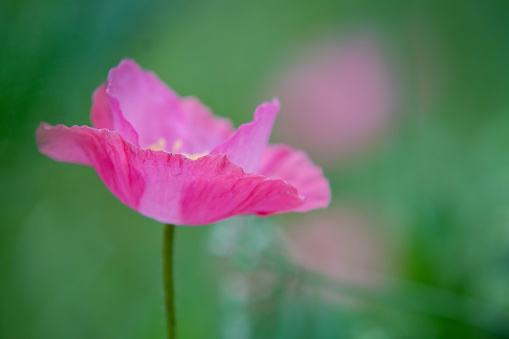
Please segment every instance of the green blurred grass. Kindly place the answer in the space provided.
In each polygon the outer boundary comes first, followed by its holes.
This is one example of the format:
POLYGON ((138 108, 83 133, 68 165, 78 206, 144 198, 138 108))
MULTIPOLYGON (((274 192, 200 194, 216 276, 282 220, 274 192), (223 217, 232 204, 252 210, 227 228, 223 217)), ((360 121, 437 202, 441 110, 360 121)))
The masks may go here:
MULTIPOLYGON (((264 89, 272 73, 285 64, 288 51, 330 30, 340 32, 349 25, 367 24, 381 31, 393 52, 394 64, 403 81, 401 117, 392 134, 369 153, 341 169, 325 168, 332 184, 335 203, 352 200, 364 201, 388 217, 387 233, 392 234, 400 252, 400 278, 485 301, 503 312, 509 312, 509 164, 508 149, 509 103, 506 92, 509 84, 508 5, 503 1, 476 1, 459 5, 434 1, 421 1, 408 4, 402 1, 325 1, 237 2, 224 0, 187 2, 81 1, 70 3, 50 1, 3 2, 0 6, 0 260, 0 338, 34 338, 162 338, 164 331, 160 264, 162 226, 121 205, 106 189, 92 169, 54 162, 37 153, 33 132, 41 120, 54 124, 89 124, 90 95, 106 77, 107 71, 125 57, 132 57, 145 68, 154 70, 181 95, 196 95, 217 114, 231 118, 237 125, 250 119, 256 105, 267 98, 264 89), (440 63, 436 102, 424 112, 418 94, 416 55, 420 52, 419 37, 424 30, 434 38, 440 63)), ((207 227, 177 229, 176 262, 177 315, 179 338, 220 337, 220 315, 218 261, 206 249, 207 227)), ((488 331, 442 318, 398 310, 378 321, 386 326, 386 337, 451 337, 474 338, 509 337, 507 326, 488 314, 479 315, 488 331)), ((299 308, 289 309, 283 305, 284 325, 306 316, 299 308)), ((336 313, 334 318, 316 315, 327 325, 361 320, 336 313)), ((296 328, 282 325, 277 337, 294 337, 296 328)))

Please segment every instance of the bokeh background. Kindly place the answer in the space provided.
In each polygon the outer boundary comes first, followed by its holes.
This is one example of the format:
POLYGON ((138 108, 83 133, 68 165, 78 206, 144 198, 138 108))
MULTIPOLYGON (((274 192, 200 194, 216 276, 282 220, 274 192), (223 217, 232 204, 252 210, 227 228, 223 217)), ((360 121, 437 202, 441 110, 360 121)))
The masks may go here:
POLYGON ((161 225, 130 210, 110 194, 91 168, 53 162, 37 152, 33 133, 40 122, 88 125, 92 91, 106 79, 107 71, 127 56, 156 73, 181 95, 196 95, 218 115, 231 118, 236 125, 249 121, 256 105, 277 95, 283 105, 271 140, 291 143, 306 150, 330 179, 334 197, 329 209, 302 215, 236 218, 211 226, 176 229, 176 297, 178 338, 509 338, 509 4, 505 1, 326 1, 201 1, 109 1, 5 0, 0 3, 0 338, 163 338, 165 330, 161 283, 161 225))

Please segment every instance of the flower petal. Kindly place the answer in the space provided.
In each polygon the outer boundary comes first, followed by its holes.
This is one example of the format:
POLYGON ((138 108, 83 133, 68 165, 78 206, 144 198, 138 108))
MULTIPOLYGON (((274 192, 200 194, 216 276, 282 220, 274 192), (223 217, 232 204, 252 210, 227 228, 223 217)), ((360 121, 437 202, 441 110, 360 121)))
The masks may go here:
POLYGON ((324 208, 329 205, 331 198, 330 186, 328 181, 323 175, 322 169, 313 164, 304 151, 293 149, 289 146, 281 144, 279 145, 269 145, 266 149, 260 168, 260 173, 265 176, 271 178, 280 178, 286 180, 288 183, 297 188, 298 194, 306 198, 304 204, 295 209, 295 211, 303 212, 318 208, 324 208))
POLYGON ((55 160, 92 166, 96 169, 99 176, 114 195, 131 208, 136 209, 143 194, 145 184, 142 173, 136 168, 132 166, 136 154, 127 151, 133 149, 139 150, 139 148, 124 140, 119 133, 103 129, 99 130, 86 126, 75 126, 69 127, 62 125, 52 126, 42 122, 36 132, 37 144, 41 153, 55 160))
POLYGON ((186 159, 188 178, 183 192, 181 204, 182 218, 183 223, 187 225, 194 225, 214 222, 237 215, 254 214, 262 216, 291 211, 303 204, 303 199, 297 193, 296 189, 283 180, 279 179, 269 179, 261 175, 246 173, 239 167, 234 164, 224 155, 209 155, 198 159, 194 163, 190 160, 186 159))
POLYGON ((110 99, 112 109, 116 111, 125 118, 137 133, 140 147, 147 148, 163 139, 168 147, 167 151, 172 151, 171 146, 178 142, 182 144, 179 152, 194 154, 209 151, 218 144, 228 139, 235 132, 228 119, 213 116, 208 108, 195 98, 181 98, 153 73, 142 70, 133 60, 124 60, 109 72, 107 88, 106 92, 110 99))
POLYGON ((94 91, 92 98, 91 120, 94 127, 98 129, 105 128, 111 130, 115 130, 114 123, 113 113, 111 109, 109 99, 106 93, 107 84, 105 83, 98 88, 94 91))
POLYGON ((186 128, 180 131, 183 144, 182 151, 186 153, 193 154, 207 152, 211 150, 216 146, 229 139, 234 135, 235 131, 231 122, 229 119, 214 116, 209 108, 205 106, 196 97, 185 97, 181 99, 182 118, 185 123, 186 128))
POLYGON ((130 207, 147 216, 165 223, 192 225, 201 225, 211 223, 240 214, 252 214, 265 215, 296 210, 303 204, 303 198, 297 194, 297 190, 285 181, 278 179, 269 179, 261 175, 245 173, 242 169, 229 161, 225 155, 208 155, 195 160, 189 159, 181 155, 147 149, 141 149, 124 140, 119 133, 103 129, 99 130, 85 126, 68 127, 61 125, 55 127, 42 123, 37 132, 37 136, 39 148, 42 153, 56 160, 79 163, 93 166, 102 180, 114 195, 130 207))
POLYGON ((125 140, 137 145, 138 145, 138 135, 131 124, 124 117, 120 109, 118 101, 114 98, 108 95, 108 84, 104 83, 94 91, 92 100, 93 102, 91 112, 91 119, 95 128, 100 129, 105 128, 109 130, 119 132, 125 140))
POLYGON ((89 157, 80 145, 81 139, 74 136, 83 128, 79 127, 79 131, 74 125, 71 129, 63 125, 52 126, 44 122, 42 122, 36 131, 36 138, 39 152, 57 161, 69 162, 84 165, 92 166, 92 163, 89 157))
POLYGON ((277 99, 273 99, 272 102, 266 102, 256 108, 254 115, 254 121, 241 125, 238 129, 236 133, 231 139, 212 150, 210 154, 226 154, 229 160, 241 167, 247 172, 252 173, 256 172, 259 166, 269 140, 275 118, 279 110, 279 103, 277 99))

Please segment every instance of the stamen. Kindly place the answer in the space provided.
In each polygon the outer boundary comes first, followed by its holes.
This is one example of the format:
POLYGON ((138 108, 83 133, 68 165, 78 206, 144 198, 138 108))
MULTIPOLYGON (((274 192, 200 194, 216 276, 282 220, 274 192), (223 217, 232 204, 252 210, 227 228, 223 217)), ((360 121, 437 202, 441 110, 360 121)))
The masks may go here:
MULTIPOLYGON (((163 138, 159 138, 157 144, 152 144, 147 147, 150 149, 156 151, 165 150, 166 146, 166 140, 163 138)), ((181 148, 183 144, 183 143, 182 139, 177 139, 173 144, 171 153, 178 153, 181 148)), ((205 152, 201 153, 189 154, 183 153, 179 153, 190 159, 195 160, 199 158, 208 154, 210 154, 208 152, 205 152)))
POLYGON ((184 154, 183 152, 183 155, 190 159, 195 160, 199 158, 208 154, 210 153, 206 152, 202 152, 204 153, 188 154, 184 154))
POLYGON ((181 148, 183 143, 182 139, 177 139, 174 143, 172 147, 172 153, 178 153, 180 149, 181 148))
POLYGON ((152 144, 148 146, 148 148, 155 151, 164 150, 166 147, 166 140, 163 138, 159 138, 157 144, 152 144))

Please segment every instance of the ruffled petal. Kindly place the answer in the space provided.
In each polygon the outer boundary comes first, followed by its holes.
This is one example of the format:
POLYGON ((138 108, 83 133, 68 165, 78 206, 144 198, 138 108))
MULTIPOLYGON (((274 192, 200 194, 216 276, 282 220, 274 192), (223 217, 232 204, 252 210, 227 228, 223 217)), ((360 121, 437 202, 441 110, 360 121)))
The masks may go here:
POLYGON ((229 161, 225 154, 204 156, 195 161, 187 159, 185 163, 188 176, 183 191, 181 206, 183 224, 190 225, 196 225, 210 223, 237 215, 254 214, 262 216, 291 211, 303 204, 303 198, 297 194, 297 190, 282 179, 269 179, 261 175, 246 173, 239 167, 229 161))
POLYGON ((228 139, 235 132, 228 119, 215 117, 208 108, 195 98, 181 98, 152 72, 144 71, 133 60, 124 60, 109 72, 106 93, 109 97, 112 110, 117 111, 133 128, 137 132, 138 139, 136 144, 143 148, 147 148, 163 140, 167 151, 176 151, 193 154, 209 151, 218 144, 228 139), (178 150, 172 149, 172 145, 179 145, 178 150))
POLYGON ((57 161, 67 162, 76 164, 92 166, 92 163, 89 157, 80 145, 80 143, 83 137, 77 137, 76 135, 83 130, 85 130, 84 127, 74 128, 76 127, 69 128, 63 125, 52 126, 44 122, 42 122, 36 131, 36 139, 39 151, 43 154, 57 161))
POLYGON ((196 97, 185 97, 181 99, 181 107, 186 128, 180 131, 183 142, 182 151, 188 153, 192 154, 208 152, 218 145, 231 138, 235 131, 234 127, 229 119, 214 116, 210 109, 204 105, 196 97))
POLYGON ((279 145, 269 145, 266 149, 260 168, 260 174, 270 178, 279 178, 283 179, 296 188, 299 194, 305 198, 304 204, 295 209, 295 211, 303 212, 318 208, 324 208, 329 205, 331 198, 331 194, 329 182, 323 175, 322 169, 313 164, 304 151, 295 150, 289 146, 281 144, 279 145))
POLYGON ((138 135, 131 124, 126 120, 120 108, 119 103, 116 99, 108 95, 108 83, 104 83, 94 91, 92 99, 91 120, 94 127, 98 129, 103 129, 103 128, 120 133, 125 140, 130 142, 133 144, 138 146, 138 135))
POLYGON ((181 155, 147 149, 141 149, 124 140, 119 133, 103 129, 99 130, 85 126, 68 127, 61 125, 55 127, 42 123, 37 131, 37 138, 40 152, 56 160, 90 165, 95 168, 99 176, 114 195, 130 207, 147 216, 165 223, 191 225, 201 225, 211 223, 240 214, 250 214, 265 215, 296 210, 304 203, 303 198, 297 194, 297 190, 284 180, 267 178, 261 175, 245 173, 242 169, 229 161, 225 155, 208 155, 195 160, 189 159, 181 155))
POLYGON ((279 110, 279 103, 277 99, 273 99, 272 102, 266 102, 256 108, 254 115, 254 121, 241 125, 233 137, 213 150, 212 149, 211 154, 226 154, 229 160, 241 167, 247 172, 252 173, 257 172, 261 160, 268 143, 275 118, 279 110))
POLYGON ((136 162, 136 154, 129 151, 138 148, 121 137, 119 133, 103 129, 99 130, 86 126, 75 126, 69 127, 62 125, 52 126, 42 122, 36 132, 37 144, 41 153, 57 161, 67 162, 93 166, 100 177, 113 194, 129 207, 136 209, 142 197, 145 187, 143 173, 132 164, 136 162))
POLYGON ((105 83, 98 88, 94 91, 92 98, 91 120, 94 127, 98 129, 105 128, 111 130, 115 130, 114 122, 113 113, 111 109, 109 99, 106 93, 107 84, 105 83))

